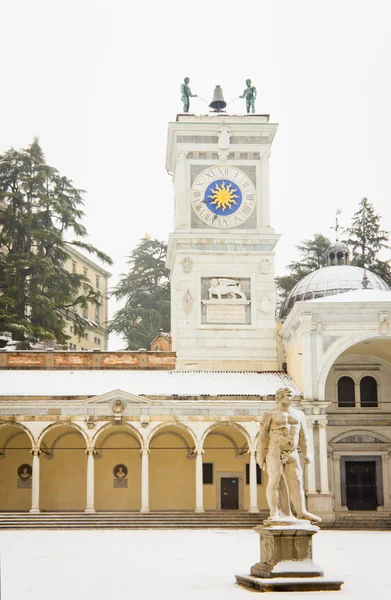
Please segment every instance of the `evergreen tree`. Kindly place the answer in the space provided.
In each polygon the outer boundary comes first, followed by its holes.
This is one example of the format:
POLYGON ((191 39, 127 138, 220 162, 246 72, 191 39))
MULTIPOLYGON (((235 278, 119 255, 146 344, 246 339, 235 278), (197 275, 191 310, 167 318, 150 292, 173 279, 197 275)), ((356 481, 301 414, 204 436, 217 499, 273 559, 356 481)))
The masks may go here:
POLYGON ((105 262, 111 264, 111 259, 90 244, 82 241, 87 232, 81 221, 83 214, 82 190, 77 189, 69 179, 47 164, 38 140, 34 139, 33 143, 26 149, 16 150, 12 148, 0 157, 0 201, 3 205, 0 215, 0 246, 2 250, 0 266, 0 331, 11 332, 13 340, 24 342, 27 348, 29 343, 39 340, 53 340, 63 344, 68 337, 65 333, 66 317, 73 320, 75 333, 82 335, 88 323, 75 312, 77 307, 87 308, 89 302, 100 304, 102 299, 100 293, 94 290, 84 275, 68 272, 63 265, 69 257, 67 246, 76 246, 96 255, 105 262))
POLYGON ((300 260, 289 263, 287 267, 289 274, 282 276, 277 276, 275 279, 277 287, 277 309, 281 306, 288 294, 301 279, 310 273, 327 265, 327 250, 330 244, 330 240, 321 234, 316 232, 312 239, 303 240, 295 247, 299 250, 300 256, 300 260))
POLYGON ((165 261, 167 250, 166 244, 157 240, 151 240, 145 237, 130 254, 128 262, 130 269, 127 274, 122 274, 113 294, 119 300, 125 299, 125 306, 116 312, 113 319, 109 325, 109 331, 118 333, 126 339, 126 350, 149 349, 154 337, 162 330, 166 332, 170 331, 170 294, 169 271, 165 265, 165 261))
POLYGON ((344 242, 349 246, 351 253, 351 264, 363 268, 367 268, 377 274, 391 286, 391 272, 390 261, 381 261, 378 255, 382 250, 390 248, 388 232, 382 229, 380 223, 381 216, 375 212, 373 205, 369 202, 367 198, 363 198, 360 202, 358 211, 354 213, 351 227, 345 231, 349 237, 344 242))

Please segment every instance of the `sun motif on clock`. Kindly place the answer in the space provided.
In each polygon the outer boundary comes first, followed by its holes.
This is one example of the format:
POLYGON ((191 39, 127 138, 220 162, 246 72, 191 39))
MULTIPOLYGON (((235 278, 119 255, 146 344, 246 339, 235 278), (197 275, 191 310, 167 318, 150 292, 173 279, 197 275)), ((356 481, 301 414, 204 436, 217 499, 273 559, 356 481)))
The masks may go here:
POLYGON ((198 217, 206 226, 223 229, 236 227, 245 223, 254 212, 256 204, 255 186, 248 175, 235 167, 216 167, 207 168, 197 176, 193 183, 191 199, 193 210, 198 217))
POLYGON ((213 199, 210 205, 216 205, 216 208, 221 208, 224 212, 228 206, 230 210, 232 204, 236 205, 238 203, 234 200, 240 198, 240 196, 234 192, 238 192, 238 188, 231 189, 233 184, 231 182, 226 185, 225 181, 222 181, 221 188, 217 182, 215 182, 213 191, 209 195, 208 197, 213 199))

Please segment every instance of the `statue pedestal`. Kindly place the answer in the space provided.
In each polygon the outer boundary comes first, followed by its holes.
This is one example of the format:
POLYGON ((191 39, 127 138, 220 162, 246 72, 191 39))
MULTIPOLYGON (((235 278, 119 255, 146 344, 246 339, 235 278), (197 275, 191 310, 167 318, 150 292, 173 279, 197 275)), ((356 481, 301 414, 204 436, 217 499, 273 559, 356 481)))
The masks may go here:
POLYGON ((260 535, 261 560, 252 566, 250 575, 236 575, 236 580, 238 584, 260 591, 274 590, 289 591, 306 591, 339 590, 344 582, 339 578, 325 577, 322 568, 312 562, 312 537, 320 529, 305 520, 289 521, 265 521, 265 527, 256 527, 255 531, 260 535))

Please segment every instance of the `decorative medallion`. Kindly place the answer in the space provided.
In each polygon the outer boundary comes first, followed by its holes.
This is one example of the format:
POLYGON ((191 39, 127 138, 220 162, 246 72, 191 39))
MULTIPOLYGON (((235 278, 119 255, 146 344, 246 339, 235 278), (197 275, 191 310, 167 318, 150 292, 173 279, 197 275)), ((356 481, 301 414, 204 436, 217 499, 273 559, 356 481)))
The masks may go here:
POLYGON ((30 479, 32 476, 32 469, 31 465, 27 464, 23 464, 18 467, 18 468, 17 472, 18 476, 22 481, 26 481, 30 479))
POLYGON ((229 229, 245 223, 254 211, 256 203, 255 187, 250 178, 242 171, 234 167, 216 167, 205 169, 195 180, 192 187, 191 201, 194 212, 205 225, 221 229, 229 229))
POLYGON ((124 464, 117 464, 113 469, 113 474, 116 479, 121 480, 126 478, 128 473, 128 469, 126 465, 124 464))

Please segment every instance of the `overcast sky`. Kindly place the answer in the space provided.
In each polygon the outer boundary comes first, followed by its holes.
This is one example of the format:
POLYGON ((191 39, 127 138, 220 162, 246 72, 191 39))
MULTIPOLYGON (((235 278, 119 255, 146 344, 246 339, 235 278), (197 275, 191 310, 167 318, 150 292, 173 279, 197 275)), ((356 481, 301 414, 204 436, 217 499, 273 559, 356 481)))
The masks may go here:
MULTIPOLYGON (((257 112, 269 114, 280 125, 272 148, 271 169, 272 224, 282 236, 277 248, 276 270, 280 275, 293 256, 293 247, 297 242, 318 232, 330 235, 337 207, 342 209, 341 224, 346 226, 360 199, 366 195, 383 217, 383 226, 391 231, 391 84, 391 2, 387 0, 259 0, 214 2, 202 0, 133 2, 129 0, 19 0, 15 2, 0 0, 2 64, 1 71, 0 151, 28 145, 35 135, 39 137, 49 163, 71 178, 77 186, 87 190, 85 209, 90 241, 114 258, 112 285, 125 268, 125 257, 146 233, 166 241, 173 224, 172 180, 164 169, 167 125, 181 109, 180 84, 185 76, 190 76, 192 91, 210 101, 216 84, 221 84, 227 102, 243 91, 245 79, 250 77, 258 89, 257 112)), ((199 99, 192 100, 192 111, 203 112, 206 105, 199 99)), ((230 106, 234 113, 245 109, 240 99, 230 106)))

